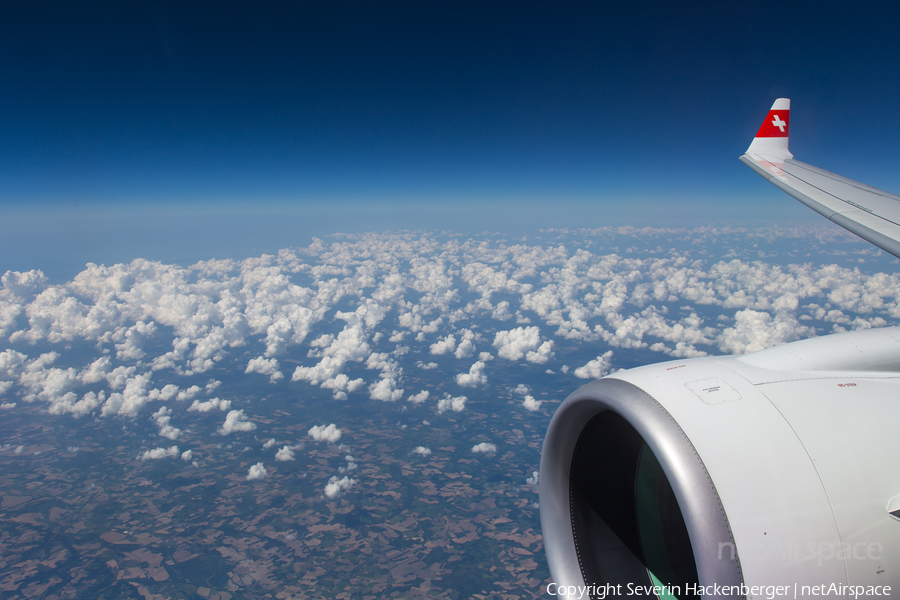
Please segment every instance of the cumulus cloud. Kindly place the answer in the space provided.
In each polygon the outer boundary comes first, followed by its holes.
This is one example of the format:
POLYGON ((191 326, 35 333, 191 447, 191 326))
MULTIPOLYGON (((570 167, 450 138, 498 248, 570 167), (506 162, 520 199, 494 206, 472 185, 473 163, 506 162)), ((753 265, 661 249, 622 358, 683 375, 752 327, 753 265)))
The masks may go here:
POLYGON ((554 343, 551 339, 542 343, 536 350, 527 352, 526 355, 526 361, 537 364, 545 364, 554 356, 553 347, 554 343))
MULTIPOLYGON (((328 334, 316 339, 311 346, 323 348, 319 351, 310 350, 310 355, 322 359, 312 367, 301 366, 296 368, 291 381, 307 381, 312 384, 332 389, 336 398, 345 399, 348 379, 338 382, 337 378, 350 362, 363 362, 371 356, 371 347, 368 342, 371 330, 385 317, 386 309, 373 300, 367 300, 353 312, 337 311, 335 317, 348 323, 336 337, 328 334)), ((352 382, 353 390, 363 385, 362 380, 352 382)))
POLYGON ((460 412, 464 410, 466 402, 468 400, 466 396, 451 397, 449 393, 444 395, 446 396, 438 401, 437 408, 438 413, 440 414, 448 410, 455 412, 460 412))
POLYGON ((526 395, 522 404, 526 410, 534 412, 539 410, 543 401, 537 400, 531 395, 526 395))
POLYGON ((393 378, 384 378, 369 386, 369 390, 371 399, 389 402, 398 400, 402 398, 404 391, 397 387, 397 381, 393 378))
POLYGON ((48 280, 42 271, 38 270, 32 270, 27 272, 7 271, 0 279, 4 290, 14 297, 24 300, 31 299, 41 292, 48 285, 48 280))
POLYGON ((0 376, 7 378, 15 377, 20 372, 28 357, 24 354, 10 349, 0 352, 0 376))
POLYGON ((474 342, 477 336, 469 329, 464 329, 460 331, 460 340, 454 353, 454 356, 458 359, 463 359, 471 357, 474 353, 476 349, 474 342))
POLYGON ((610 350, 583 366, 575 369, 574 373, 576 377, 584 379, 597 379, 606 376, 609 372, 613 352, 610 350))
POLYGON ((809 327, 800 325, 798 320, 791 315, 783 314, 778 314, 773 318, 769 313, 748 309, 736 312, 734 326, 725 329, 719 337, 719 347, 724 352, 735 354, 742 354, 760 350, 807 336, 811 333, 809 327))
POLYGON ((150 400, 148 393, 150 384, 150 374, 142 374, 126 379, 123 392, 113 392, 103 405, 100 416, 110 416, 117 415, 131 417, 135 417, 150 400))
POLYGON ((340 373, 333 377, 324 381, 320 384, 322 388, 331 389, 334 398, 340 400, 347 400, 347 392, 353 392, 365 386, 365 382, 362 378, 358 378, 351 380, 346 374, 340 373))
POLYGON ((200 386, 194 385, 184 390, 178 391, 176 398, 179 401, 184 401, 191 400, 197 396, 201 390, 200 386))
POLYGON ((242 408, 239 410, 232 410, 227 414, 225 422, 217 431, 220 435, 228 435, 234 432, 248 432, 256 429, 256 425, 247 419, 242 408))
POLYGON ((159 428, 159 435, 167 438, 171 440, 177 440, 181 433, 181 430, 171 425, 170 423, 172 411, 163 406, 151 416, 159 428))
POLYGON ((336 476, 332 476, 326 485, 324 491, 325 496, 331 499, 337 498, 352 487, 357 481, 346 476, 340 479, 336 476))
MULTIPOLYGON (((543 354, 534 351, 540 347, 540 330, 537 326, 525 327, 518 327, 512 330, 498 331, 495 335, 493 346, 498 350, 499 357, 511 360, 519 360, 526 356, 526 352, 535 356, 538 360, 531 360, 531 362, 538 362, 543 354)), ((550 352, 552 345, 542 351, 545 355, 550 352)), ((545 357, 542 362, 547 362, 545 357)))
POLYGON ((278 461, 290 461, 295 459, 295 446, 285 445, 280 449, 276 452, 275 459, 278 461))
POLYGON ((297 367, 292 376, 292 381, 306 381, 314 385, 318 385, 331 390, 335 399, 347 399, 347 392, 353 392, 363 386, 365 382, 360 378, 352 380, 342 372, 349 361, 361 362, 368 357, 370 350, 369 346, 364 340, 366 333, 359 324, 353 327, 348 325, 339 335, 337 340, 328 335, 318 339, 325 349, 316 356, 321 356, 321 360, 313 367, 297 367))
POLYGON ((484 375, 485 362, 478 361, 472 365, 467 373, 461 373, 456 375, 456 383, 462 387, 475 387, 486 384, 488 380, 486 375, 484 375))
POLYGON ((115 344, 116 352, 116 358, 120 360, 136 360, 144 357, 144 353, 143 346, 147 340, 154 336, 157 332, 156 324, 152 322, 146 323, 140 320, 130 327, 120 327, 116 329, 110 339, 118 343, 115 344))
POLYGON ((431 456, 432 452, 429 447, 422 446, 418 446, 411 452, 420 455, 424 457, 431 456))
POLYGON ((250 467, 246 476, 246 480, 250 481, 263 479, 267 477, 267 470, 262 462, 258 462, 250 467))
POLYGON ((422 390, 417 394, 409 396, 407 400, 415 404, 420 404, 426 401, 430 397, 430 392, 426 390, 422 390))
POLYGON ((173 384, 168 384, 161 389, 153 389, 148 394, 149 400, 158 401, 156 400, 167 401, 177 397, 179 390, 178 386, 173 384))
POLYGON ((456 347, 456 339, 454 335, 450 334, 443 338, 441 338, 435 343, 430 346, 429 353, 433 355, 442 355, 452 353, 456 347))
POLYGON ((137 367, 127 367, 123 365, 120 365, 106 374, 106 380, 109 385, 109 389, 114 390, 119 390, 123 388, 128 381, 128 378, 132 376, 137 371, 137 367))
POLYGON ((189 449, 181 453, 181 459, 186 462, 190 462, 192 460, 193 454, 192 450, 189 449))
POLYGON ((249 361, 244 373, 257 373, 269 376, 270 382, 274 383, 284 377, 279 368, 277 359, 273 358, 267 359, 261 356, 249 361))
POLYGON ((174 445, 168 448, 159 447, 151 450, 146 451, 141 455, 140 460, 144 461, 149 460, 154 460, 166 458, 175 458, 179 456, 179 450, 177 445, 174 445))
POLYGON ((224 411, 229 409, 231 406, 231 400, 222 400, 218 398, 213 398, 209 400, 202 402, 195 400, 187 410, 204 413, 209 412, 215 409, 224 411))
POLYGON ((80 373, 83 384, 92 384, 104 380, 111 369, 111 361, 109 356, 102 356, 95 361, 80 373))
POLYGON ((335 443, 341 438, 342 434, 341 430, 333 423, 326 426, 322 425, 309 428, 308 435, 316 441, 324 441, 330 443, 335 443))
MULTIPOLYGON (((42 401, 47 403, 47 412, 54 415, 71 414, 77 418, 95 412, 106 400, 105 391, 85 393, 80 399, 74 390, 83 384, 83 379, 75 368, 70 367, 65 369, 51 366, 60 356, 55 352, 45 353, 34 359, 28 360, 24 354, 8 350, 0 355, 0 377, 18 377, 18 383, 21 387, 21 398, 26 402, 42 401)), ((127 397, 120 394, 117 397, 118 402, 102 415, 113 414, 120 410, 127 416, 135 416, 148 399, 145 394, 149 378, 142 377, 132 381, 132 385, 127 388, 127 397)), ((9 390, 13 384, 12 380, 0 383, 0 393, 9 390)))
POLYGON ((494 453, 497 451, 497 447, 494 443, 483 442, 473 446, 471 450, 474 453, 494 453))
POLYGON ((511 319, 515 316, 509 312, 510 304, 508 301, 502 301, 497 304, 492 313, 491 316, 494 320, 501 321, 506 321, 511 319))
POLYGON ((526 483, 528 485, 534 486, 539 485, 539 472, 537 471, 533 471, 531 477, 527 478, 526 483))
POLYGON ((101 390, 100 392, 96 393, 92 391, 83 395, 81 399, 76 399, 78 395, 73 392, 68 392, 62 396, 53 398, 48 407, 48 414, 58 415, 67 413, 77 418, 94 413, 99 407, 103 405, 106 397, 105 392, 101 390))
POLYGON ((348 472, 352 472, 358 468, 358 464, 355 460, 351 455, 346 455, 345 459, 347 462, 346 466, 339 468, 339 473, 343 474, 348 472))

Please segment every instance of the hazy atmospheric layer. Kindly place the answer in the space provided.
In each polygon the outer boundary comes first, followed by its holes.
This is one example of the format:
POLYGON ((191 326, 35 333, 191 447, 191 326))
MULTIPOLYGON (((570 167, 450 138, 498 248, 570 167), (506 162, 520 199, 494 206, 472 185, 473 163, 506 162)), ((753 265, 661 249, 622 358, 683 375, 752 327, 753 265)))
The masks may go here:
MULTIPOLYGON (((606 229, 544 232, 540 238, 514 241, 487 234, 468 239, 451 233, 412 232, 333 236, 304 247, 244 260, 205 261, 186 267, 141 260, 108 266, 90 265, 65 285, 49 285, 40 271, 5 273, 0 294, 0 328, 5 348, 0 354, 0 402, 4 411, 39 410, 48 420, 64 414, 109 421, 151 418, 160 437, 148 439, 141 460, 191 458, 191 449, 177 446, 183 430, 196 425, 199 414, 221 414, 218 427, 208 435, 228 436, 257 431, 252 401, 237 406, 213 375, 217 368, 241 372, 265 385, 327 388, 336 400, 359 394, 378 401, 402 402, 428 419, 429 414, 466 411, 467 390, 485 387, 500 370, 532 385, 515 388, 523 411, 538 411, 542 402, 532 396, 538 373, 570 376, 573 391, 583 381, 644 362, 719 353, 745 353, 796 339, 838 331, 894 324, 900 316, 900 281, 893 271, 897 261, 829 226, 806 229, 606 229), (406 385, 406 372, 437 369, 445 375, 442 388, 430 391, 406 385)), ((321 492, 336 497, 356 483, 344 473, 356 467, 352 456, 321 492)), ((340 423, 323 423, 308 430, 309 439, 334 443, 341 437, 340 423)), ((271 442, 272 461, 291 461, 302 446, 271 442)), ((245 474, 249 480, 266 478, 265 462, 258 462, 245 474)), ((495 452, 495 444, 481 441, 471 452, 495 452)), ((421 445, 413 451, 426 457, 431 450, 421 445)))

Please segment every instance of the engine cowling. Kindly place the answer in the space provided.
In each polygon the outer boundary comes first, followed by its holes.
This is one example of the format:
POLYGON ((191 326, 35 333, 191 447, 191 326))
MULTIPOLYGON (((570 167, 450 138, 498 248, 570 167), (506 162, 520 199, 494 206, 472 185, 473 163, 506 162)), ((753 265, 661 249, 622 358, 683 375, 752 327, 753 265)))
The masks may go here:
POLYGON ((832 589, 831 597, 897 594, 900 587, 900 327, 814 338, 743 356, 680 360, 623 371, 583 386, 561 404, 549 426, 542 455, 540 477, 541 520, 546 552, 555 587, 549 592, 569 598, 627 595, 638 597, 811 597, 832 589))

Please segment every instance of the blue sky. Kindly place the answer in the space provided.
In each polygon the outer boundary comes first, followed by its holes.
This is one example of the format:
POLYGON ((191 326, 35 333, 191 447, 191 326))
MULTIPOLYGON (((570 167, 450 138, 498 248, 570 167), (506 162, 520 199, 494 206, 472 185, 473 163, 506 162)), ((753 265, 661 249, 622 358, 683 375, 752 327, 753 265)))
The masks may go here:
POLYGON ((863 6, 726 6, 718 4, 614 6, 591 2, 551 5, 533 2, 455 3, 369 2, 301 3, 31 2, 0 6, 0 64, 5 90, 0 99, 0 209, 3 215, 0 268, 70 269, 63 262, 128 260, 136 255, 171 260, 271 251, 334 231, 434 228, 508 230, 513 234, 546 225, 665 224, 675 221, 816 220, 737 162, 775 96, 793 98, 792 149, 798 158, 896 192, 900 179, 894 168, 898 135, 897 13, 863 6))

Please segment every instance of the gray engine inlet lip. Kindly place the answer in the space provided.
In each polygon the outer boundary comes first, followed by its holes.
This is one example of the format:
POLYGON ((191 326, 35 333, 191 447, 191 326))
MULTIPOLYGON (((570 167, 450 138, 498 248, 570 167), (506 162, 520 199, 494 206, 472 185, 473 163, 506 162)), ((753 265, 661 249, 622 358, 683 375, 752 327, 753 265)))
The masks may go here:
MULTIPOLYGON (((635 428, 656 456, 672 486, 688 528, 701 585, 743 586, 743 576, 733 537, 722 502, 703 462, 685 433, 666 409, 650 395, 635 385, 613 378, 604 378, 584 385, 568 397, 554 414, 545 437, 540 468, 540 517, 545 549, 553 581, 561 586, 585 586, 579 563, 573 536, 569 500, 569 480, 572 457, 578 438, 583 428, 592 417, 606 410, 614 411, 635 428), (730 544, 723 557, 719 558, 720 544, 730 544), (731 560, 731 548, 735 548, 735 559, 731 560)), ((704 598, 716 598, 720 596, 704 594, 704 598)), ((735 595, 721 596, 733 599, 735 595)))

